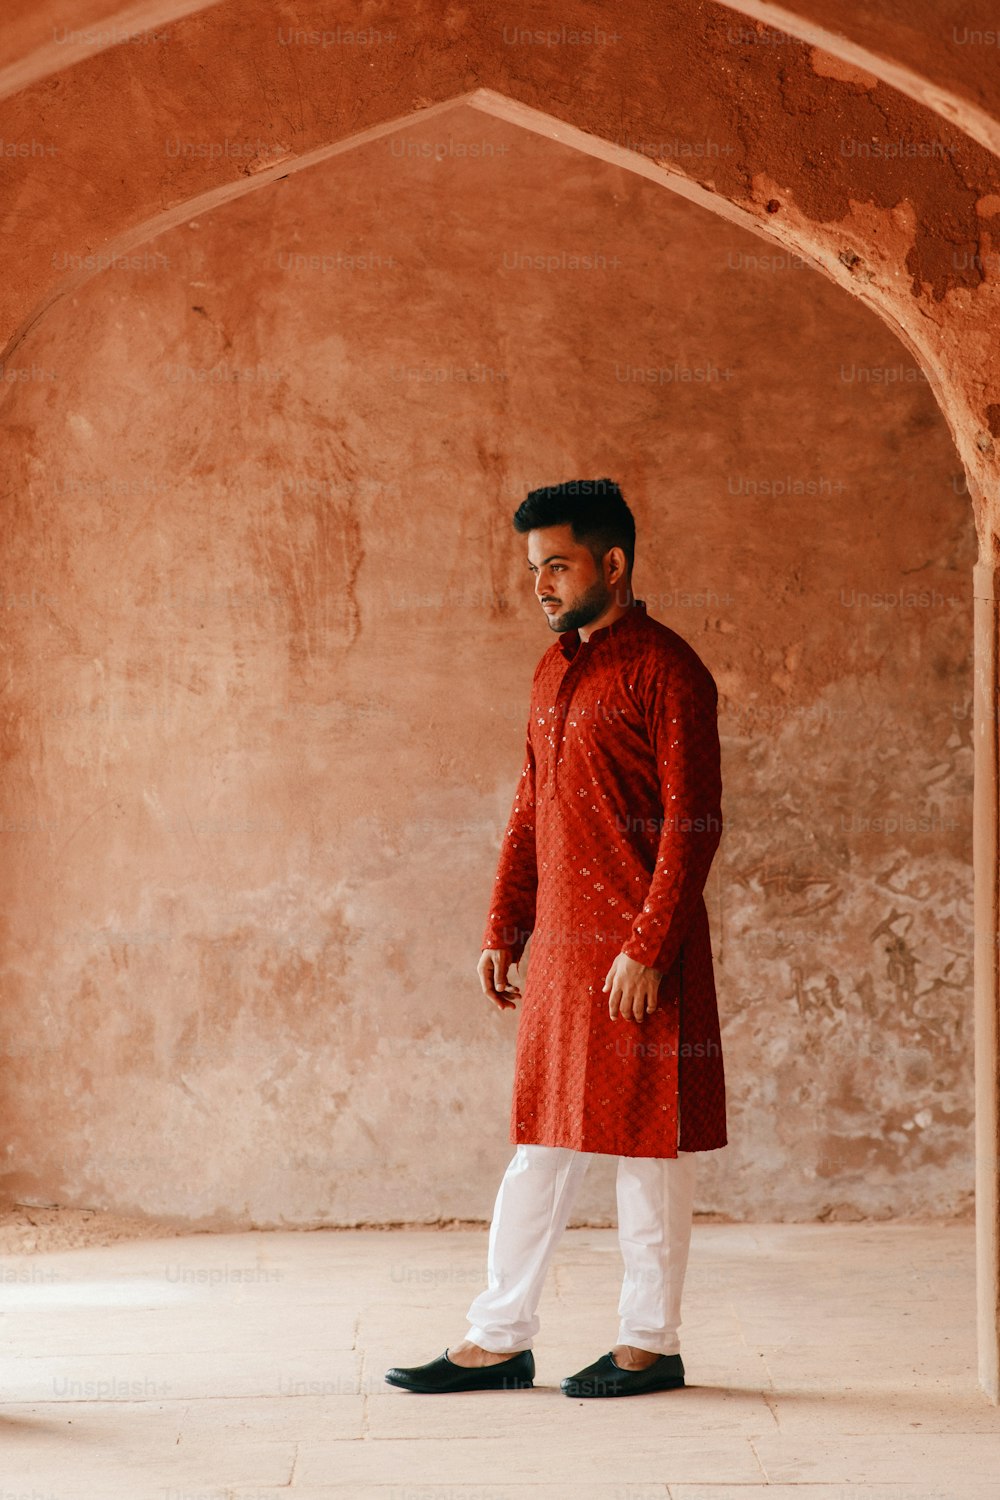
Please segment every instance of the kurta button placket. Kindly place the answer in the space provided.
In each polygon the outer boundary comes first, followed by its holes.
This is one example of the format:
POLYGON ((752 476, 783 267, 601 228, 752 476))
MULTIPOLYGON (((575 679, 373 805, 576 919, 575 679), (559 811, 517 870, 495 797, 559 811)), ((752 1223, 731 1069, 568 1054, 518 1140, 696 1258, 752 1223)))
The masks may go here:
POLYGON ((565 742, 565 725, 568 719, 569 707, 573 697, 579 675, 578 669, 581 662, 586 659, 582 654, 590 644, 581 640, 575 653, 565 670, 556 695, 556 713, 551 738, 552 751, 551 772, 548 785, 548 793, 550 800, 557 796, 557 766, 562 757, 561 747, 565 742))

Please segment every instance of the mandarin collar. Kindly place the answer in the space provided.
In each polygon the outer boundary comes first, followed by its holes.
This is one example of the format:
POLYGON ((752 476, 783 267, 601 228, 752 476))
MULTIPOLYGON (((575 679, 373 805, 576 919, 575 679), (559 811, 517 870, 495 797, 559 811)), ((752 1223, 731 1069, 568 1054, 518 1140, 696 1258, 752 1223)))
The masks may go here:
POLYGON ((578 628, 559 633, 558 644, 564 656, 572 658, 581 644, 594 644, 634 621, 647 611, 644 599, 634 598, 630 607, 620 616, 609 624, 591 632, 588 642, 582 643, 578 628))

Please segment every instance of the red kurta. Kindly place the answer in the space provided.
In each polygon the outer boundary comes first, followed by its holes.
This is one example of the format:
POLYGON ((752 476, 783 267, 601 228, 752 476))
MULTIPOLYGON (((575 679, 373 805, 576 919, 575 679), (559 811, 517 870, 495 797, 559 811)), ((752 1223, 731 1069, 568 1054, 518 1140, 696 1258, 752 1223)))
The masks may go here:
POLYGON ((615 1155, 661 1157, 722 1147, 727 1141, 723 1061, 704 886, 721 834, 721 782, 716 683, 692 647, 635 601, 626 613, 582 642, 577 630, 562 632, 541 657, 533 681, 524 767, 503 841, 482 948, 508 948, 517 963, 531 935, 531 948, 521 1004, 510 1125, 510 1140, 615 1155), (605 977, 619 951, 662 972, 657 1009, 640 1022, 609 1016, 605 977))

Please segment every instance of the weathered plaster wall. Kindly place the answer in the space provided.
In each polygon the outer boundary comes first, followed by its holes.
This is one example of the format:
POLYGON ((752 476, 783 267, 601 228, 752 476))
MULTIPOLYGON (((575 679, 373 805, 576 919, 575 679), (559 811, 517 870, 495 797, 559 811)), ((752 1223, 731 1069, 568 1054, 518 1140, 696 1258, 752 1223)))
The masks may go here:
MULTIPOLYGON (((1000 362, 990 330, 998 313, 996 221, 1000 206, 1000 170, 995 156, 963 129, 970 107, 956 94, 940 112, 930 109, 874 73, 854 67, 802 40, 770 47, 728 7, 697 0, 673 0, 661 7, 513 0, 501 17, 490 4, 413 0, 403 19, 389 0, 369 0, 362 14, 345 0, 285 0, 261 7, 227 0, 170 22, 171 6, 151 3, 148 16, 166 21, 155 45, 97 50, 12 95, 0 107, 0 132, 18 151, 0 161, 0 191, 9 207, 13 253, 0 289, 0 329, 14 342, 42 306, 74 285, 73 257, 116 252, 155 218, 181 218, 194 200, 243 193, 265 175, 295 170, 301 160, 361 131, 485 87, 601 138, 629 144, 704 192, 722 212, 736 212, 819 264, 885 317, 930 371, 969 480, 986 562, 995 559, 997 444, 1000 427, 1000 362)), ((921 37, 940 28, 932 13, 914 14, 911 29, 921 37)), ((878 38, 895 37, 892 6, 884 4, 878 38)))
MULTIPOLYGON (((925 96, 949 92, 988 112, 995 122, 1000 116, 1000 72, 995 65, 999 31, 991 0, 869 0, 783 0, 779 7, 768 5, 769 15, 764 16, 763 7, 753 3, 747 8, 765 22, 751 44, 770 49, 786 46, 797 18, 812 23, 869 51, 879 58, 907 70, 924 83, 925 96)), ((735 34, 755 25, 735 12, 735 34)))
MULTIPOLYGON (((722 690, 727 829, 710 888, 731 1099, 731 1147, 704 1159, 699 1208, 750 1218, 952 1211, 966 1207, 971 1183, 970 582, 973 520, 952 441, 914 361, 870 312, 801 264, 636 176, 461 109, 301 173, 163 235, 53 307, 21 344, 0 414, 10 451, 4 564, 6 729, 3 888, 3 1096, 10 1196, 224 1222, 337 1222, 488 1216, 504 1162, 516 1016, 488 1008, 474 975, 485 904, 520 758, 531 668, 548 642, 509 513, 528 486, 576 474, 616 474, 640 519, 637 593, 701 651, 722 690)), ((614 1206, 603 1161, 586 1184, 579 1215, 608 1220, 614 1206)))

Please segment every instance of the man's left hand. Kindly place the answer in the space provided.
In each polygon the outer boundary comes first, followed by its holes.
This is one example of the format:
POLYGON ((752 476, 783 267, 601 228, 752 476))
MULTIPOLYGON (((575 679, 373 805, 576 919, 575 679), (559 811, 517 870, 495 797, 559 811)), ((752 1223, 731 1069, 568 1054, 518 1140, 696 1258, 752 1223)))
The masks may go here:
POLYGON ((611 1019, 616 1019, 618 1015, 641 1022, 646 1012, 656 1010, 659 985, 663 972, 643 965, 621 952, 616 957, 609 970, 603 986, 606 993, 610 986, 609 1011, 611 1019))

